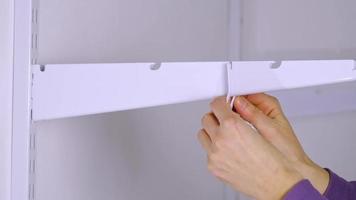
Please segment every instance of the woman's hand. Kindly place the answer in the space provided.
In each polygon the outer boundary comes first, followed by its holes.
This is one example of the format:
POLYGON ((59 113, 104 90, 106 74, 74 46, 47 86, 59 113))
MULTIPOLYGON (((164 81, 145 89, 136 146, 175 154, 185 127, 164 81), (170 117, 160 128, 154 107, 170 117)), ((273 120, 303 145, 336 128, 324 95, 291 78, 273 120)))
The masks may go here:
POLYGON ((264 94, 256 94, 254 95, 250 95, 243 97, 238 97, 234 105, 236 110, 240 115, 244 119, 252 124, 264 138, 276 147, 279 151, 283 153, 288 160, 292 163, 294 167, 305 178, 310 180, 315 188, 322 194, 326 190, 329 180, 329 176, 328 172, 313 162, 304 151, 295 134, 290 124, 283 113, 280 105, 277 99, 271 96, 264 94))
POLYGON ((231 110, 224 97, 221 97, 214 100, 211 104, 212 113, 206 114, 202 120, 203 128, 199 134, 200 141, 208 154, 208 168, 214 175, 234 188, 257 199, 271 200, 282 199, 285 194, 297 183, 302 180, 302 176, 293 167, 287 159, 273 145, 266 141, 263 137, 235 112, 231 110))

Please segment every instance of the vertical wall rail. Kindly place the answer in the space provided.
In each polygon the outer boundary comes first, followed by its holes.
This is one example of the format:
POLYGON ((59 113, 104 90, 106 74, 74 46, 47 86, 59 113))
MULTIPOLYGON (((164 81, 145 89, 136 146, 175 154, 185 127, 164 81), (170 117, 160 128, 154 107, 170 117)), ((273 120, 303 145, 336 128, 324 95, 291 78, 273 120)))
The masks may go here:
MULTIPOLYGON (((34 122, 33 124, 32 105, 33 100, 32 95, 32 90, 31 93, 31 98, 30 102, 31 102, 30 106, 31 110, 31 121, 29 148, 29 200, 35 200, 36 196, 36 152, 36 128, 34 122)), ((39 0, 32 0, 31 17, 31 25, 32 23, 31 30, 31 65, 34 65, 38 63, 38 59, 39 35, 39 0)), ((31 87, 32 89, 34 76, 32 72, 31 75, 31 87)))
POLYGON ((38 63, 38 56, 39 38, 39 0, 32 0, 31 19, 31 25, 32 23, 31 30, 31 64, 34 65, 38 63))
POLYGON ((28 199, 31 200, 35 200, 36 194, 36 176, 36 127, 32 122, 31 125, 30 131, 29 154, 29 184, 28 199))
POLYGON ((15 11, 14 18, 14 56, 13 99, 12 140, 12 159, 11 163, 12 167, 11 178, 11 200, 25 200, 29 199, 29 190, 30 186, 29 175, 29 168, 30 158, 29 150, 31 122, 31 45, 32 7, 30 0, 14 0, 14 7, 15 11))

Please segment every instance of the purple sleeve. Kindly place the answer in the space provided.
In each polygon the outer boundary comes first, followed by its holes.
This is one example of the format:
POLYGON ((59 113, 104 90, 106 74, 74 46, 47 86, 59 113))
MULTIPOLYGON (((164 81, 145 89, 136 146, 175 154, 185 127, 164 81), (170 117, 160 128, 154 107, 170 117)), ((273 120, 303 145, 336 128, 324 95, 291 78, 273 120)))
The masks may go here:
POLYGON ((321 195, 311 184, 308 180, 302 180, 291 189, 287 194, 283 200, 356 200, 356 182, 348 182, 335 174, 332 171, 328 170, 330 176, 330 180, 327 188, 324 194, 325 195, 321 195))
POLYGON ((327 198, 322 196, 311 184, 308 180, 303 180, 298 183, 288 192, 284 198, 284 200, 328 200, 327 198))
POLYGON ((330 181, 328 187, 325 192, 324 195, 327 199, 332 200, 356 200, 356 182, 348 182, 331 171, 329 169, 328 171, 330 175, 330 181))

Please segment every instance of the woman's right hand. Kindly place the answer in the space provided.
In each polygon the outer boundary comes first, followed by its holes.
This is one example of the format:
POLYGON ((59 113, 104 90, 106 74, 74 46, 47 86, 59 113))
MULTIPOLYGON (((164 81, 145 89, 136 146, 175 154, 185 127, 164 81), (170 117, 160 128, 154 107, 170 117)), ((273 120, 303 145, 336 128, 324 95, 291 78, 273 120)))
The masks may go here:
POLYGON ((286 156, 300 174, 310 181, 317 190, 322 194, 325 192, 329 182, 329 174, 327 171, 316 164, 310 159, 303 149, 294 132, 289 122, 285 116, 278 100, 274 97, 262 93, 238 97, 234 104, 236 110, 242 118, 252 124, 264 138, 276 147, 280 152, 286 156))

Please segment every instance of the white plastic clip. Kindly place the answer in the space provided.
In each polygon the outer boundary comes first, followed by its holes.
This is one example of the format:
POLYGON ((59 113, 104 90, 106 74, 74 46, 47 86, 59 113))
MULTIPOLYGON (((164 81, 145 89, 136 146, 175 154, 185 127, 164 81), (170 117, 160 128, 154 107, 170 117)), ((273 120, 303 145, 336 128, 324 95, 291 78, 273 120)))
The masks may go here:
POLYGON ((231 91, 231 76, 232 66, 232 62, 228 62, 226 65, 227 75, 227 93, 226 102, 230 104, 231 109, 233 109, 234 105, 234 102, 236 98, 235 96, 232 96, 231 91))

